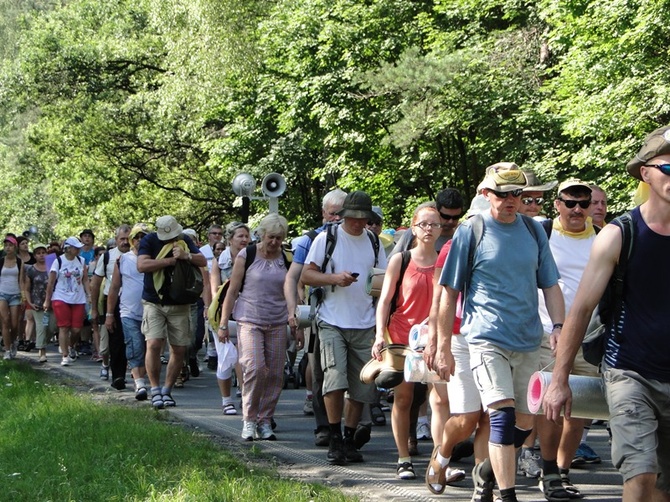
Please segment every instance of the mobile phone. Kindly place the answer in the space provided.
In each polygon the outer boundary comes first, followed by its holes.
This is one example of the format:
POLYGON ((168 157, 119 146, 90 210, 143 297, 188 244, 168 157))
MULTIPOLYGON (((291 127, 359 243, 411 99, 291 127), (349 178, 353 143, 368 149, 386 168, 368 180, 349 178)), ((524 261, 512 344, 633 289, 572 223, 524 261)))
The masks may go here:
POLYGON ((361 274, 357 273, 351 273, 351 275, 355 278, 356 278, 361 274))

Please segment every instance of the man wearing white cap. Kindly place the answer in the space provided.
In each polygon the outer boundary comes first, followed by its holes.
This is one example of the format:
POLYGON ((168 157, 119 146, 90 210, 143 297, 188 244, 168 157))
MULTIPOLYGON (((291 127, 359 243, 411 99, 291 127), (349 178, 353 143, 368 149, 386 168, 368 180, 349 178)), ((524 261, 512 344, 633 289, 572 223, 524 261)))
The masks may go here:
POLYGON ((169 279, 169 273, 179 260, 186 260, 196 267, 205 267, 208 263, 191 238, 183 234, 183 228, 173 216, 167 215, 159 218, 156 222, 156 231, 148 234, 141 239, 137 265, 138 272, 144 273, 144 288, 142 297, 144 306, 143 317, 144 334, 147 342, 146 367, 151 386, 151 400, 154 408, 159 409, 177 405, 171 395, 172 388, 182 368, 187 347, 190 343, 190 303, 181 304, 174 301, 166 291, 169 279), (170 347, 170 355, 164 387, 160 386, 161 359, 162 341, 167 337, 170 347))
MULTIPOLYGON (((632 221, 632 251, 628 252, 624 273, 623 293, 620 304, 610 306, 620 315, 609 323, 602 367, 612 433, 612 462, 623 476, 623 501, 670 501, 670 344, 670 291, 665 280, 670 276, 670 262, 667 258, 670 253, 670 126, 664 126, 648 135, 641 149, 627 165, 628 173, 649 185, 649 199, 629 213, 632 221)), ((608 223, 598 235, 561 335, 551 382, 543 402, 543 407, 549 420, 558 420, 564 408, 566 418, 571 414, 571 391, 568 385, 568 376, 583 339, 591 314, 617 269, 623 245, 623 226, 608 223)))
MULTIPOLYGON (((454 370, 451 339, 458 295, 462 290, 464 299, 461 334, 465 336, 470 348, 470 366, 474 373, 482 402, 488 409, 490 420, 489 459, 475 466, 473 473, 475 488, 474 501, 489 497, 496 479, 504 502, 516 502, 515 482, 516 466, 515 451, 531 432, 533 421, 526 400, 528 381, 537 367, 543 331, 538 311, 537 288, 542 289, 555 332, 564 320, 563 298, 558 284, 559 274, 550 251, 546 234, 540 223, 517 213, 523 188, 527 185, 526 177, 516 164, 504 162, 488 167, 485 178, 480 187, 491 205, 491 210, 468 220, 457 228, 439 283, 446 288, 446 302, 441 302, 438 323, 438 342, 437 367, 439 375, 448 380, 454 370), (479 236, 474 232, 480 224, 483 228, 479 236)), ((426 478, 427 483, 435 488, 444 484, 446 468, 450 461, 437 451, 431 460, 434 476, 426 478)))

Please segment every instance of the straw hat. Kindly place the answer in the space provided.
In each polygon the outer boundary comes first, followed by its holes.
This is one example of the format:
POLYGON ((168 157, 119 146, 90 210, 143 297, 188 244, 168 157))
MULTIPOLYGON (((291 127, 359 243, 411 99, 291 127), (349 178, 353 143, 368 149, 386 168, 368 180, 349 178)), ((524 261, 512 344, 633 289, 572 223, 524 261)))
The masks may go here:
POLYGON ((385 388, 393 388, 403 381, 404 375, 405 357, 411 353, 411 349, 405 345, 399 344, 391 344, 381 349, 382 360, 380 361, 374 358, 367 363, 362 369, 360 373, 360 379, 363 383, 370 384, 374 382, 378 387, 385 388))

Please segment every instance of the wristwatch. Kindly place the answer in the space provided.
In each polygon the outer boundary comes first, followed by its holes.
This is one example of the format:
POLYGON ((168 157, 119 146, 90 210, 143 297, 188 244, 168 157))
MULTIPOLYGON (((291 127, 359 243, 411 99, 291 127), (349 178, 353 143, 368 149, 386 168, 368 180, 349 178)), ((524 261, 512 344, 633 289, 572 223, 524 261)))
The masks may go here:
POLYGON ((224 331, 228 331, 228 327, 226 326, 219 326, 218 329, 224 331))
POLYGON ((563 323, 554 323, 553 326, 552 330, 561 329, 562 329, 563 325, 563 323))

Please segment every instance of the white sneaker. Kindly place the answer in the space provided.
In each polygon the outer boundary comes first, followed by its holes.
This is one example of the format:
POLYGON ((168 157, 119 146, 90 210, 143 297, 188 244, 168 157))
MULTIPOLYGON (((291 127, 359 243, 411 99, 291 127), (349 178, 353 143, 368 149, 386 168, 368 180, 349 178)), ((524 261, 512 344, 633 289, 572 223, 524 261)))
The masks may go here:
POLYGON ((313 396, 307 396, 303 407, 303 413, 306 415, 312 415, 314 414, 313 405, 313 396))
POLYGON ((69 366, 74 363, 74 362, 75 361, 68 356, 64 356, 61 362, 61 366, 69 366))
POLYGON ((276 440, 276 436, 274 434, 272 430, 271 423, 264 422, 257 425, 256 430, 256 439, 263 440, 269 440, 273 441, 276 440))
POLYGON ((246 441, 253 441, 255 436, 256 428, 256 423, 248 421, 243 421, 243 427, 241 435, 242 439, 246 441))
POLYGON ((10 360, 12 359, 11 354, 9 350, 5 350, 3 359, 6 360, 10 360))
POLYGON ((429 423, 418 423, 416 430, 416 436, 418 440, 428 440, 432 439, 430 427, 429 423))

